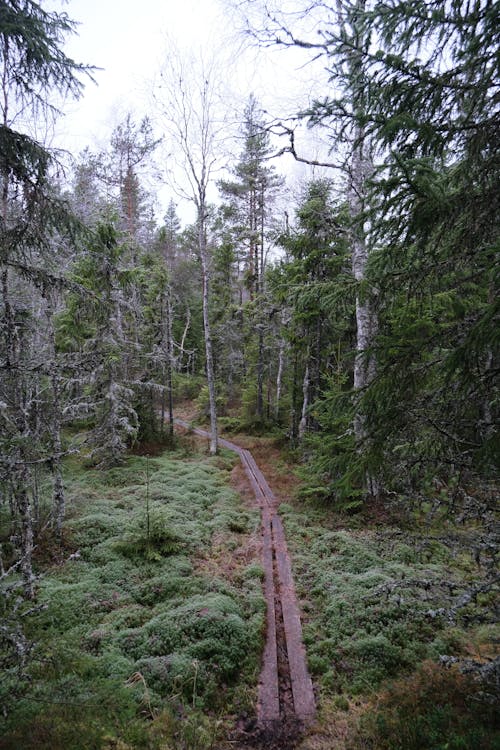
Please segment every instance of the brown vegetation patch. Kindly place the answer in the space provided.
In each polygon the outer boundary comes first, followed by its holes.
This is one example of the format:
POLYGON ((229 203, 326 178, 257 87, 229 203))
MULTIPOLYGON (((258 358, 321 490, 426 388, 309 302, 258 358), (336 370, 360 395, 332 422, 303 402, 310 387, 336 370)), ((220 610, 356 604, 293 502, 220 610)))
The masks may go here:
POLYGON ((130 450, 130 454, 140 456, 159 456, 163 454, 168 446, 169 439, 167 435, 163 441, 145 441, 134 445, 130 450))
POLYGON ((300 480, 293 471, 292 464, 286 461, 276 438, 270 438, 237 434, 231 438, 236 444, 249 450, 252 454, 257 464, 277 498, 278 502, 287 502, 295 495, 300 484, 300 480))
POLYGON ((295 750, 303 733, 303 726, 296 718, 288 717, 287 719, 276 721, 271 725, 263 728, 258 726, 255 719, 240 719, 237 729, 230 737, 230 746, 235 750, 295 750))

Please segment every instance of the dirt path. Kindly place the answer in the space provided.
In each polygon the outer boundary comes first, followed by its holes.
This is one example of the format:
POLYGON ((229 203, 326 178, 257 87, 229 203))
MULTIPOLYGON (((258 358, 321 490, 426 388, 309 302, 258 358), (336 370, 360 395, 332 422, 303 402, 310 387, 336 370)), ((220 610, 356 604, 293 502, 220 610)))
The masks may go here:
MULTIPOLYGON (((249 451, 224 439, 219 440, 220 445, 238 454, 254 492, 261 511, 262 559, 265 576, 264 581, 264 590, 267 607, 267 630, 259 688, 257 712, 258 725, 263 732, 275 737, 281 734, 296 733, 314 719, 316 709, 311 679, 307 667, 305 650, 302 641, 302 630, 299 610, 284 531, 281 519, 277 513, 278 501, 249 451)), ((193 433, 207 438, 208 432, 194 427, 193 433)), ((181 420, 176 420, 176 424, 191 429, 189 424, 181 420)))

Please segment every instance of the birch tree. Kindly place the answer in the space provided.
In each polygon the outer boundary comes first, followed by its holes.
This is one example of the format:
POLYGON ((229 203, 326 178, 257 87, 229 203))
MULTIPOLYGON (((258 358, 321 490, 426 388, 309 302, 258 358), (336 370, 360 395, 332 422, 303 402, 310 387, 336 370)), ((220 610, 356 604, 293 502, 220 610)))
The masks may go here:
MULTIPOLYGON (((370 142, 365 126, 367 111, 365 86, 364 57, 370 45, 370 34, 364 19, 366 0, 336 0, 335 4, 313 2, 305 10, 301 5, 256 3, 261 12, 260 27, 255 20, 249 21, 251 32, 261 43, 309 50, 318 58, 324 60, 328 78, 327 84, 338 96, 339 103, 335 118, 329 113, 326 103, 329 99, 314 101, 294 118, 325 129, 328 134, 330 159, 321 161, 299 153, 295 141, 295 128, 279 122, 274 131, 289 137, 289 145, 281 150, 290 153, 299 161, 333 170, 343 175, 351 219, 350 235, 352 271, 357 287, 356 302, 356 340, 353 373, 353 396, 354 412, 351 425, 357 453, 364 459, 370 440, 361 399, 375 374, 374 342, 378 326, 373 292, 367 280, 367 269, 370 244, 367 219, 368 211, 368 183, 374 172, 370 151, 370 142)), ((378 488, 374 477, 369 472, 364 476, 367 494, 377 494, 378 488)), ((307 421, 305 412, 302 416, 302 425, 307 421)), ((304 382, 304 394, 309 391, 304 382)))
MULTIPOLYGON (((351 218, 351 248, 352 272, 357 285, 356 300, 356 352, 354 362, 353 379, 354 397, 356 402, 353 426, 357 451, 364 452, 369 438, 366 425, 366 418, 360 405, 360 397, 374 378, 376 369, 374 347, 378 324, 373 291, 366 279, 369 254, 369 239, 367 231, 368 201, 368 181, 373 177, 374 169, 370 151, 370 143, 364 127, 367 111, 364 89, 366 82, 363 63, 363 54, 370 46, 370 36, 362 20, 367 0, 358 0, 346 11, 341 0, 337 0, 337 12, 340 37, 339 54, 340 60, 336 67, 337 72, 342 74, 346 90, 350 97, 353 116, 350 130, 352 142, 350 161, 348 165, 348 202, 351 218)), ((378 494, 379 489, 377 481, 371 472, 366 473, 366 488, 371 495, 378 494)))
POLYGON ((205 363, 209 398, 210 420, 210 453, 215 454, 218 448, 218 438, 215 377, 213 357, 212 334, 209 312, 211 259, 208 237, 209 205, 208 190, 214 178, 220 157, 221 125, 217 118, 217 93, 214 67, 203 64, 196 66, 177 55, 165 68, 161 75, 161 86, 155 93, 167 134, 177 155, 176 164, 181 171, 187 187, 180 186, 176 177, 177 189, 194 204, 196 212, 197 250, 201 268, 202 284, 203 319, 205 350, 205 363))

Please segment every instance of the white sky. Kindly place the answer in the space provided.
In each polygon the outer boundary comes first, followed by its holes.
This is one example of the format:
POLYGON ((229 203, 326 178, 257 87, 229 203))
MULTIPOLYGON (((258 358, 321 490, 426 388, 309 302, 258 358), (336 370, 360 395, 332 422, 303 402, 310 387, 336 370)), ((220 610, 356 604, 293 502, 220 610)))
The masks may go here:
MULTIPOLYGON (((94 65, 103 69, 95 72, 97 86, 88 81, 83 98, 79 102, 67 101, 62 108, 65 114, 56 124, 53 145, 64 147, 76 156, 87 145, 93 150, 105 149, 112 131, 130 110, 138 122, 146 114, 154 116, 150 105, 153 82, 168 54, 169 38, 181 49, 209 55, 216 53, 223 56, 228 102, 241 114, 249 93, 254 92, 261 105, 274 115, 284 116, 293 113, 305 102, 314 85, 313 67, 302 67, 309 55, 292 51, 263 51, 255 49, 242 50, 230 15, 225 11, 221 0, 89 0, 46 0, 44 6, 66 12, 71 19, 79 22, 78 34, 68 39, 65 50, 76 61, 94 65)), ((285 159, 276 167, 298 180, 306 170, 285 159)), ((162 203, 167 200, 168 190, 163 189, 162 203)))

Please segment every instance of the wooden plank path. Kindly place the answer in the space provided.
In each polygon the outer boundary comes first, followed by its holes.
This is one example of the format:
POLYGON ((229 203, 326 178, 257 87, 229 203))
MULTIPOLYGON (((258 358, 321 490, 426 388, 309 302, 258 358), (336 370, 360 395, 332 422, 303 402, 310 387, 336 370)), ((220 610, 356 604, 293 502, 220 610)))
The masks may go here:
MULTIPOLYGON (((281 652, 286 654, 292 694, 294 716, 305 726, 313 720, 316 710, 312 683, 307 667, 306 654, 302 639, 302 630, 299 610, 285 535, 281 519, 277 513, 278 501, 249 451, 224 439, 219 439, 220 445, 238 454, 254 492, 256 499, 261 510, 262 560, 264 571, 264 590, 267 608, 266 637, 260 678, 257 714, 259 724, 264 727, 271 726, 285 719, 285 700, 283 695, 279 671, 278 644, 280 633, 284 632, 285 645, 281 652)), ((176 419, 175 423, 203 437, 208 437, 210 433, 199 428, 193 428, 186 422, 176 419)))

